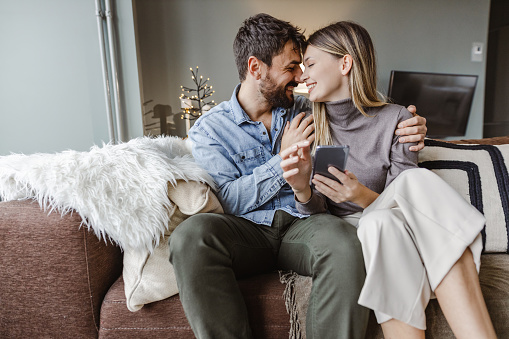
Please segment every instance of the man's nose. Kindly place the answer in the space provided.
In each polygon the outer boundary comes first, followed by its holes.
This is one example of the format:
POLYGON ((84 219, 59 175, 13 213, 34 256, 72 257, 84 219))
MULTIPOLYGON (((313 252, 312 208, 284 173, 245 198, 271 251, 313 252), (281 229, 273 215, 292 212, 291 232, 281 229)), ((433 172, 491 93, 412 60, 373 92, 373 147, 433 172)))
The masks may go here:
POLYGON ((308 78, 306 74, 304 74, 306 73, 301 71, 301 74, 299 78, 298 82, 303 83, 304 83, 307 78, 308 78))
POLYGON ((302 78, 303 80, 303 72, 300 68, 299 66, 299 68, 296 72, 295 77, 295 81, 299 83, 302 83, 303 82, 302 78))

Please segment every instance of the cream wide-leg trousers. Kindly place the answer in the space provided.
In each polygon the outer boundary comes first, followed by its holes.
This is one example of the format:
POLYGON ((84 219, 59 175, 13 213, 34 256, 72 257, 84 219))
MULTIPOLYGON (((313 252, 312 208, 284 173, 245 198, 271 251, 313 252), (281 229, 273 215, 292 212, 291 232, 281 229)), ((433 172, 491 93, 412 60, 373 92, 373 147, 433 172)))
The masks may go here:
POLYGON ((482 239, 480 233, 485 224, 484 216, 437 175, 427 169, 410 169, 400 174, 369 207, 364 210, 358 224, 358 235, 362 246, 367 276, 359 298, 359 304, 374 310, 379 324, 394 318, 422 330, 426 329, 425 309, 430 299, 432 293, 467 248, 471 249, 478 273, 482 248, 482 239))

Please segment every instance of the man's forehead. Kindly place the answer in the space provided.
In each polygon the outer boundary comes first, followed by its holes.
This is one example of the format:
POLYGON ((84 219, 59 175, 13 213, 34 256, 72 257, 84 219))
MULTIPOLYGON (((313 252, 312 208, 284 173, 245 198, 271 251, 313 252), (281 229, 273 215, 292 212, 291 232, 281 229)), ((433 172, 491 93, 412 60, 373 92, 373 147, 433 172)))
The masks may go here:
POLYGON ((300 64, 301 62, 301 57, 300 48, 298 45, 291 41, 289 41, 285 46, 280 54, 276 55, 273 59, 273 62, 279 63, 283 66, 287 66, 293 64, 300 64))
POLYGON ((297 54, 300 59, 301 54, 301 50, 299 45, 292 41, 289 41, 285 46, 285 50, 287 50, 291 52, 293 54, 297 54))

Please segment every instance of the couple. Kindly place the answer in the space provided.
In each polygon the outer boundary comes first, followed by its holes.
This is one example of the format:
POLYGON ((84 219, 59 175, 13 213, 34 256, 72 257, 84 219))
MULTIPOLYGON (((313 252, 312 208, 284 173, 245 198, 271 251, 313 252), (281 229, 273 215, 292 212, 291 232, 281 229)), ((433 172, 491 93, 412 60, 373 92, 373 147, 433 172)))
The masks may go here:
MULTIPOLYGON (((475 222, 469 220, 472 231, 459 239, 450 239, 448 230, 465 227, 457 220, 451 225, 433 224, 432 232, 437 232, 438 241, 454 242, 454 253, 441 253, 439 265, 431 273, 417 250, 414 241, 434 243, 430 235, 418 233, 419 227, 430 220, 417 220, 414 204, 399 209, 397 197, 401 194, 412 203, 418 197, 407 189, 419 179, 418 188, 433 184, 446 186, 431 174, 415 168, 416 151, 423 147, 424 118, 414 117, 402 107, 380 103, 375 87, 374 51, 368 34, 358 25, 343 23, 329 26, 313 34, 306 46, 305 38, 296 27, 265 14, 260 14, 245 20, 235 39, 234 51, 241 84, 236 87, 230 101, 221 103, 197 121, 189 133, 196 161, 210 173, 219 187, 217 195, 227 214, 198 214, 181 223, 170 237, 170 260, 174 267, 184 310, 197 338, 252 338, 245 303, 235 279, 276 269, 292 270, 313 279, 306 326, 308 338, 364 338, 370 308, 374 309, 387 337, 423 337, 424 310, 432 289, 443 303, 452 302, 446 293, 456 293, 454 285, 439 294, 441 279, 456 271, 454 283, 465 281, 463 273, 469 273, 467 287, 473 286, 474 297, 460 295, 467 308, 477 311, 455 322, 447 317, 456 334, 461 335, 466 323, 483 336, 495 337, 476 278, 480 252, 477 235, 484 224, 482 216, 448 189, 445 195, 457 203, 459 211, 468 211, 475 222), (323 177, 314 176, 315 192, 309 186, 311 145, 316 144, 352 144, 347 172, 329 171, 341 180, 342 185, 323 177), (413 279, 402 283, 407 288, 402 301, 398 285, 391 285, 394 272, 384 270, 388 262, 413 279), (309 111, 311 103, 301 96, 293 97, 292 90, 302 80, 308 84, 316 122, 302 112, 309 111), (393 134, 397 124, 398 131, 410 143, 412 151, 393 134), (304 75, 300 68, 302 51, 306 68, 304 75), (389 184, 399 173, 407 169, 412 175, 403 174, 389 184), (409 223, 416 225, 416 230, 404 231, 409 223), (409 256, 409 260, 395 263, 389 261, 409 256), (371 245, 378 240, 381 248, 371 245)), ((435 253, 424 253, 423 258, 433 259, 438 259, 435 253)), ((455 218, 444 213, 447 222, 455 218)), ((457 310, 458 305, 453 303, 450 309, 457 310)))

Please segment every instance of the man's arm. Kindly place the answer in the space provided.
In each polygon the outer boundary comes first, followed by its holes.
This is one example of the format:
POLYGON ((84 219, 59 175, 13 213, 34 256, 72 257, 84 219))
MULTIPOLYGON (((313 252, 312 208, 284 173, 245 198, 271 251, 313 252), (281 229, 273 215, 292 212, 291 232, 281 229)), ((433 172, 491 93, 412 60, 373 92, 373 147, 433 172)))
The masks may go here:
POLYGON ((426 119, 416 114, 416 106, 411 105, 406 108, 415 116, 411 118, 404 121, 399 124, 397 130, 396 128, 395 134, 401 136, 398 141, 401 143, 408 143, 417 142, 417 145, 408 148, 412 151, 418 151, 424 148, 424 139, 426 135, 427 131, 426 123, 426 119))
MULTIPOLYGON (((243 173, 236 164, 234 158, 238 157, 237 161, 242 161, 242 154, 230 155, 227 149, 220 143, 223 141, 215 140, 206 133, 195 127, 190 131, 189 136, 193 144, 192 150, 195 161, 206 170, 214 179, 218 187, 216 194, 222 205, 225 213, 237 215, 245 214, 258 208, 275 196, 286 182, 283 177, 283 172, 280 166, 281 157, 277 154, 264 163, 260 163, 254 168, 250 174, 243 173)), ((257 151, 253 150, 253 157, 248 161, 260 161, 256 155, 257 151)))

